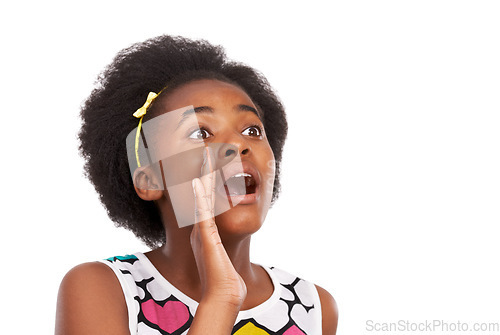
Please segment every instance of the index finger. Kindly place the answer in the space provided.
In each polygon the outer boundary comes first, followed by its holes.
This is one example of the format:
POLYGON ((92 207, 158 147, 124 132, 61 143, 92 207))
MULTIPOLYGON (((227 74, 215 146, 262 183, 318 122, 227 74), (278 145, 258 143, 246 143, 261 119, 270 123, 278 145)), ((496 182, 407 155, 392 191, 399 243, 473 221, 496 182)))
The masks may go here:
POLYGON ((204 161, 201 168, 201 176, 202 174, 201 180, 203 184, 205 191, 205 195, 207 198, 209 207, 213 210, 215 203, 215 193, 216 177, 216 173, 214 170, 214 165, 213 150, 207 146, 204 150, 204 161))

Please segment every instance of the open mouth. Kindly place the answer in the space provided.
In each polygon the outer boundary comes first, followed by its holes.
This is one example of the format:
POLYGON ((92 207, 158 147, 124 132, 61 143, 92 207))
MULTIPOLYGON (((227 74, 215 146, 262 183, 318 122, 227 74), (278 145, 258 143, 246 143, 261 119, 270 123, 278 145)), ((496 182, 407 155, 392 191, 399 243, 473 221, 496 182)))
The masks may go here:
POLYGON ((218 192, 222 197, 227 197, 233 206, 237 204, 247 204, 255 202, 259 199, 259 192, 260 176, 257 170, 253 166, 253 165, 247 162, 239 162, 226 168, 228 169, 222 169, 222 183, 218 188, 218 192))
POLYGON ((257 184, 257 180, 249 173, 244 172, 240 173, 237 173, 225 181, 224 186, 226 193, 230 196, 236 196, 241 195, 252 194, 256 192, 257 184))

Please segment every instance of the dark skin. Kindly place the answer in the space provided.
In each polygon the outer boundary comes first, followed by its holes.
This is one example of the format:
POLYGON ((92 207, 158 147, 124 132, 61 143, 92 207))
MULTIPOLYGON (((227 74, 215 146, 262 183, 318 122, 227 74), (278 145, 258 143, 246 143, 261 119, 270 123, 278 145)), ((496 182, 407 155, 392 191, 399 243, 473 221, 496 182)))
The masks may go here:
MULTIPOLYGON (((257 115, 250 111, 237 111, 234 106, 245 105, 257 108, 246 94, 232 85, 218 81, 204 80, 188 84, 170 94, 163 106, 163 110, 175 110, 187 105, 211 107, 215 111, 197 114, 191 123, 198 123, 199 127, 206 127, 206 132, 197 135, 206 136, 205 142, 219 142, 230 143, 239 149, 242 158, 253 163, 264 179, 274 175, 274 171, 269 171, 268 162, 274 159, 272 151, 265 137, 263 124, 257 115), (262 132, 261 136, 242 135, 240 132, 258 134, 257 129, 247 129, 254 125, 258 126, 262 132)), ((249 252, 251 235, 261 227, 269 206, 272 189, 268 187, 265 195, 256 203, 237 206, 231 210, 218 215, 215 219, 225 250, 235 269, 243 279, 249 293, 241 309, 248 309, 256 306, 269 298, 273 291, 273 286, 267 272, 259 266, 252 264, 249 258, 249 252)), ((151 261, 168 280, 196 301, 200 301, 202 297, 201 283, 192 247, 189 242, 193 227, 178 228, 176 224, 167 224, 166 229, 167 243, 162 247, 146 254, 151 261)), ((176 223, 171 203, 168 198, 168 193, 163 192, 157 202, 163 217, 163 222, 176 223)), ((177 133, 189 132, 190 122, 183 122, 177 133)), ((144 197, 156 198, 159 194, 149 194, 144 197)), ((271 184, 266 180, 262 180, 262 185, 271 184)), ((193 147, 189 144, 183 150, 193 147)))
MULTIPOLYGON (((168 98, 160 102, 163 111, 172 111, 191 104, 196 107, 207 106, 212 110, 199 113, 179 127, 178 131, 169 133, 172 137, 170 141, 179 151, 188 150, 197 145, 210 142, 229 143, 237 148, 242 161, 252 165, 258 172, 261 180, 256 201, 246 204, 240 204, 214 217, 218 196, 213 190, 215 182, 213 161, 209 159, 200 167, 200 178, 196 178, 195 187, 189 191, 195 194, 198 223, 182 228, 178 227, 168 192, 152 187, 144 189, 136 185, 160 185, 161 180, 145 167, 143 173, 135 174, 136 193, 144 200, 155 201, 165 223, 167 244, 145 254, 164 277, 186 295, 200 303, 189 333, 193 335, 202 333, 229 334, 239 311, 252 308, 266 301, 273 293, 273 284, 266 271, 258 265, 251 263, 249 255, 251 235, 262 226, 271 202, 274 173, 273 154, 268 142, 259 116, 240 105, 257 108, 245 92, 236 86, 216 80, 198 80, 182 86, 169 93, 168 98), (190 134, 188 128, 195 125, 204 130, 190 134)), ((127 334, 128 318, 123 294, 114 273, 103 264, 89 263, 73 269, 63 280, 59 297, 56 334, 90 334, 99 329, 108 334, 127 334), (71 301, 80 300, 80 307, 71 301), (105 318, 96 312, 107 313, 105 318), (87 282, 79 279, 83 275, 87 282), (103 290, 103 282, 108 283, 103 290)), ((321 301, 323 318, 323 334, 336 334, 338 313, 335 301, 327 291, 317 286, 321 301)))

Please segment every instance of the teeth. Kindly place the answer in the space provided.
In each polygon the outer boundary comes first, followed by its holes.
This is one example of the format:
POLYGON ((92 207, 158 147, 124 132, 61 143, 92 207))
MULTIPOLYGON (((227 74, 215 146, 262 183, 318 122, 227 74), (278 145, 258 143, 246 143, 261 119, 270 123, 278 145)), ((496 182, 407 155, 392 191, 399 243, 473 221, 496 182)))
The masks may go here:
POLYGON ((246 173, 239 173, 233 176, 234 177, 252 177, 250 174, 246 173))

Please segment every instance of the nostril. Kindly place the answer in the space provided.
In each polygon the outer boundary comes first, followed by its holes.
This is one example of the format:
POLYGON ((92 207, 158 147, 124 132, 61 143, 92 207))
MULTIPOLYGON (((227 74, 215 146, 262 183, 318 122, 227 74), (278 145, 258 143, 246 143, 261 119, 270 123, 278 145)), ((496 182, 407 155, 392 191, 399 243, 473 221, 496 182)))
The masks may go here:
POLYGON ((247 148, 248 149, 244 149, 242 152, 242 154, 244 154, 248 153, 249 149, 247 148))
POLYGON ((225 156, 226 157, 236 154, 236 151, 231 149, 228 149, 227 151, 226 149, 225 156))

